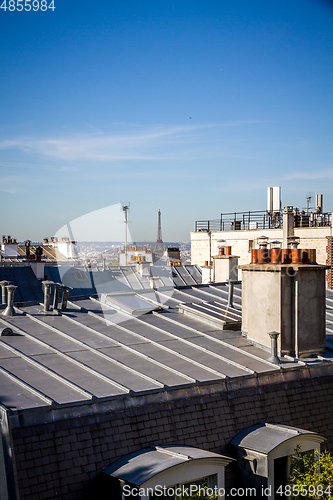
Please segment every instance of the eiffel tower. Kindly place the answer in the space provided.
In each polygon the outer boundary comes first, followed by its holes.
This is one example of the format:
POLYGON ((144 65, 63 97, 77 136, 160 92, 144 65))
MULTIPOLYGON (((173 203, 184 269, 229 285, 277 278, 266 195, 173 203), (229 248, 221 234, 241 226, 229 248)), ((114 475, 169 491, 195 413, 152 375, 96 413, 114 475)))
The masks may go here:
POLYGON ((161 225, 161 212, 159 208, 158 215, 158 225, 157 238, 154 250, 155 255, 157 255, 162 256, 164 252, 164 247, 162 238, 161 225))

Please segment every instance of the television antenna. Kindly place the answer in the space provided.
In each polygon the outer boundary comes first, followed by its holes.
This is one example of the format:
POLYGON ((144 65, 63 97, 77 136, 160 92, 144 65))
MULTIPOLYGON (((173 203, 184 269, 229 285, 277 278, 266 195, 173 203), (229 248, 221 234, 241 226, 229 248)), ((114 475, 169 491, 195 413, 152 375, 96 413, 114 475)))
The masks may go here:
POLYGON ((307 215, 309 212, 310 207, 311 209, 311 203, 313 196, 314 196, 312 192, 307 192, 306 195, 306 201, 307 207, 306 205, 307 215))
POLYGON ((125 254, 125 264, 127 267, 127 251, 128 223, 128 214, 130 207, 130 202, 121 202, 121 207, 125 217, 125 254))

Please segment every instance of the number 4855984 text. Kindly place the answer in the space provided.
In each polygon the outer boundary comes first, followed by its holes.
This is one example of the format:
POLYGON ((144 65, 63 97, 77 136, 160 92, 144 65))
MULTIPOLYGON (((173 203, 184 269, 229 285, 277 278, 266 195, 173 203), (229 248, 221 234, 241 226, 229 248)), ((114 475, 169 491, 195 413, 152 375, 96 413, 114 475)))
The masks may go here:
POLYGON ((12 11, 24 11, 22 10, 28 11, 32 11, 30 10, 36 11, 40 10, 43 11, 47 11, 48 9, 55 10, 54 0, 49 3, 45 0, 4 0, 1 5, 0 9, 12 11))

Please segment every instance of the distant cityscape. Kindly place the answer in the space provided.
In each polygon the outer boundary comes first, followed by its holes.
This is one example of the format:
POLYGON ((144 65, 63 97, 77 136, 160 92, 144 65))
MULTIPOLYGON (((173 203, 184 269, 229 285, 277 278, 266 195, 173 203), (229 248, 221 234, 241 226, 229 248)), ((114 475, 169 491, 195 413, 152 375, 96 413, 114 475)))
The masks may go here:
MULTIPOLYGON (((101 263, 105 258, 107 264, 117 264, 119 261, 119 254, 125 247, 125 243, 120 241, 115 242, 77 242, 77 244, 79 255, 82 259, 93 259, 101 263)), ((179 247, 180 251, 181 261, 185 263, 190 262, 191 258, 191 243, 175 242, 164 242, 164 248, 173 247, 179 247)), ((144 247, 148 250, 154 250, 155 242, 139 241, 128 243, 128 246, 133 246, 144 247)))

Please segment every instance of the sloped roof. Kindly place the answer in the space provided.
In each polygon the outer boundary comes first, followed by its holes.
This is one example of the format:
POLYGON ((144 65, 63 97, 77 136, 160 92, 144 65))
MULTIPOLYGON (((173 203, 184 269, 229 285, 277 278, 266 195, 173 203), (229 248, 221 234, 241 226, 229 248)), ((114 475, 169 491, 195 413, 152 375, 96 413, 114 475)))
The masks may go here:
POLYGON ((30 266, 0 266, 0 281, 8 281, 12 284, 18 287, 15 293, 15 302, 19 303, 22 302, 39 302, 43 301, 43 294, 40 280, 38 280, 30 266))
MULTIPOLYGON (((41 281, 36 279, 30 267, 0 267, 0 277, 20 286, 15 293, 15 301, 23 303, 14 317, 0 316, 0 328, 12 327, 14 336, 0 336, 0 380, 1 388, 0 403, 15 411, 38 407, 65 404, 131 395, 168 391, 176 388, 223 382, 238 379, 268 375, 290 370, 289 377, 296 376, 296 368, 326 365, 330 370, 332 353, 328 350, 322 358, 307 360, 283 359, 280 367, 267 360, 269 353, 241 335, 241 331, 222 330, 221 326, 201 316, 188 316, 180 312, 179 305, 187 305, 208 312, 213 308, 226 309, 229 287, 223 283, 204 285, 183 286, 179 289, 169 286, 152 289, 149 281, 134 275, 132 270, 120 268, 104 271, 95 269, 85 270, 81 268, 47 266, 45 271, 53 281, 76 286, 71 292, 68 310, 43 312, 43 298, 41 281), (129 290, 134 291, 138 298, 163 307, 163 311, 136 317, 116 307, 112 303, 104 304, 96 297, 104 291, 116 299, 129 290)), ((329 340, 332 334, 333 294, 328 291, 327 306, 327 325, 329 340)), ((241 315, 241 284, 236 282, 234 292, 234 313, 241 315)))
MULTIPOLYGON (((207 293, 222 302, 227 300, 227 286, 220 284, 177 290, 167 298, 172 307, 161 312, 136 317, 101 303, 98 299, 85 298, 71 301, 66 311, 45 312, 40 304, 19 307, 22 313, 12 317, 0 316, 0 327, 12 327, 14 336, 0 336, 0 381, 2 388, 0 402, 14 410, 46 405, 69 403, 175 389, 175 388, 242 378, 255 377, 259 374, 269 374, 291 369, 291 376, 297 367, 304 367, 304 361, 284 359, 281 367, 267 361, 268 353, 242 336, 240 331, 228 331, 212 325, 199 318, 188 317, 178 312, 177 301, 181 298, 184 302, 205 300, 207 293)), ((310 365, 319 365, 325 363, 320 358, 309 361, 310 365)), ((238 284, 234 292, 239 296, 240 288, 238 284)), ((161 291, 151 292, 162 298, 161 291)))
MULTIPOLYGON (((42 259, 46 262, 53 262, 55 263, 60 262, 64 262, 69 260, 72 261, 72 259, 68 259, 52 245, 44 244, 30 244, 30 255, 35 254, 37 247, 41 247, 43 251, 42 259)), ((25 245, 18 245, 18 258, 26 258, 26 249, 25 245)))

